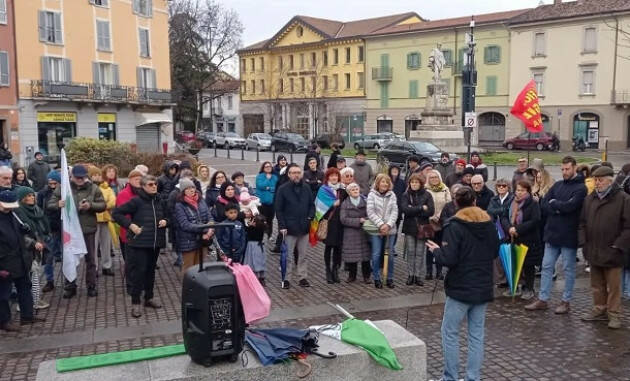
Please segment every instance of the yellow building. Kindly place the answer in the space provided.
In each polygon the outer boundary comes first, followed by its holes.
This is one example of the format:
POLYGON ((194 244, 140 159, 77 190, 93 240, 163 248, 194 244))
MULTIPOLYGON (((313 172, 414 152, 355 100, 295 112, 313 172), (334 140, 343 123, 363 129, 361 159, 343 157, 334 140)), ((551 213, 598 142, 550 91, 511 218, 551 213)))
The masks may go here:
MULTIPOLYGON (((449 89, 449 105, 453 114, 453 124, 461 125, 462 70, 465 53, 468 49, 466 34, 470 32, 471 16, 418 22, 384 28, 365 37, 367 58, 365 71, 370 74, 366 84, 366 133, 391 132, 408 135, 422 123, 421 111, 425 108, 427 85, 433 82, 432 71, 427 65, 432 50, 439 46, 445 58, 446 64, 441 76, 449 89)), ((476 66, 477 70, 476 104, 479 126, 473 133, 473 144, 499 144, 504 142, 506 119, 509 114, 510 33, 506 24, 510 18, 522 14, 526 9, 488 14, 475 15, 476 66)))
POLYGON ((57 156, 61 145, 76 136, 118 140, 136 144, 138 150, 155 152, 162 151, 162 143, 168 143, 172 149, 172 126, 168 29, 168 0, 77 0, 69 1, 47 0, 23 0, 15 2, 20 122, 21 161, 30 158, 35 151, 41 151, 52 159, 57 156))
POLYGON ((245 134, 280 129, 289 129, 309 138, 319 134, 335 132, 341 133, 348 141, 355 135, 363 135, 365 115, 365 61, 366 57, 365 44, 362 36, 390 26, 418 22, 422 20, 415 12, 408 12, 403 14, 346 22, 302 16, 295 16, 271 38, 238 51, 240 61, 241 101, 240 105, 245 134))

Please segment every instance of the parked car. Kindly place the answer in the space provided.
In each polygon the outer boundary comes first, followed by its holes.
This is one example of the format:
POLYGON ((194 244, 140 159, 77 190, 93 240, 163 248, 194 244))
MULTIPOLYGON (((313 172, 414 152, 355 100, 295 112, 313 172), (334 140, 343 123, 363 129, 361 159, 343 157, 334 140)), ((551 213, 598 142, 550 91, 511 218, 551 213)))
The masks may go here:
POLYGON ((356 150, 363 149, 372 149, 377 150, 383 147, 393 140, 405 140, 404 136, 399 135, 392 133, 381 133, 377 134, 371 135, 366 135, 362 138, 355 141, 353 146, 356 150))
POLYGON ((210 147, 214 146, 216 137, 216 133, 209 131, 201 131, 197 133, 197 138, 203 141, 203 142, 206 147, 210 147))
POLYGON ((504 147, 510 150, 517 149, 535 149, 539 151, 548 150, 553 150, 553 136, 546 132, 534 133, 525 132, 515 137, 507 140, 503 143, 504 147))
POLYGON ((308 147, 308 143, 306 139, 300 135, 296 133, 286 132, 277 132, 272 136, 271 145, 271 150, 274 151, 304 152, 306 152, 308 147))
POLYGON ((217 146, 225 148, 232 148, 239 147, 246 148, 246 140, 234 132, 221 132, 216 134, 216 138, 215 139, 217 146))
POLYGON ((254 149, 258 148, 258 150, 271 150, 271 144, 272 136, 266 133, 250 133, 247 138, 247 149, 254 149))
MULTIPOLYGON (((377 153, 377 161, 382 162, 385 158, 391 164, 402 166, 406 166, 408 158, 412 155, 427 159, 434 163, 439 162, 443 151, 439 148, 431 143, 422 141, 413 141, 393 140, 377 153)), ((457 160, 456 155, 449 153, 451 160, 457 160)))
POLYGON ((176 134, 176 139, 177 143, 183 144, 187 144, 191 143, 196 140, 195 137, 194 133, 189 131, 178 131, 176 134))
POLYGON ((323 134, 312 140, 316 143, 322 148, 331 148, 331 144, 337 144, 341 150, 345 148, 345 142, 343 138, 340 134, 323 134))

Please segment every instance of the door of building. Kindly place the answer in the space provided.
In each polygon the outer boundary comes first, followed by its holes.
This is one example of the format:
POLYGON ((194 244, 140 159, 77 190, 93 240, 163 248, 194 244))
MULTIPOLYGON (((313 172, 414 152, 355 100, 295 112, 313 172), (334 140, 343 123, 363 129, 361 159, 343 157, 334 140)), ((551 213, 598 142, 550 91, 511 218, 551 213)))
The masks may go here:
POLYGON ((260 133, 264 132, 264 114, 243 114, 243 130, 244 128, 243 136, 245 137, 252 133, 260 133))
POLYGON ((136 143, 138 152, 161 152, 160 141, 160 127, 159 123, 148 123, 150 124, 141 125, 136 127, 136 143))
POLYGON ((488 112, 480 115, 478 120, 479 136, 479 143, 488 145, 501 144, 505 139, 505 118, 502 114, 494 112, 488 112))

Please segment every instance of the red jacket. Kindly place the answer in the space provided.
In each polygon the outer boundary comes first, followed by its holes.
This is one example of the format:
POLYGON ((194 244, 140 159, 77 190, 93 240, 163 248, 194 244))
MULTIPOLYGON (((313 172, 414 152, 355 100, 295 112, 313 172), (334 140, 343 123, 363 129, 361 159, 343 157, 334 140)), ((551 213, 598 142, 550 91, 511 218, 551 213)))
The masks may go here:
MULTIPOLYGON (((122 205, 126 203, 137 195, 134 193, 130 184, 126 184, 124 188, 120 191, 116 199, 116 207, 120 207, 122 205)), ((120 227, 120 239, 122 243, 127 243, 126 235, 127 231, 124 227, 120 227)))

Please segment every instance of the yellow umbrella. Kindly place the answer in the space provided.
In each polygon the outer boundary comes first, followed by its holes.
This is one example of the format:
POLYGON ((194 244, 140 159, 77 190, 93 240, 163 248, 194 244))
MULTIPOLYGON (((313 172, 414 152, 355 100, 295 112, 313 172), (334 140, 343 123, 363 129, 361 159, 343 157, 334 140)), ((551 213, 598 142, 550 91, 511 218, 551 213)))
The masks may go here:
POLYGON ((513 275, 514 283, 514 287, 512 292, 512 296, 514 296, 517 286, 519 282, 521 273, 526 255, 528 251, 528 247, 522 243, 517 245, 512 245, 513 258, 514 270, 514 277, 513 275))

